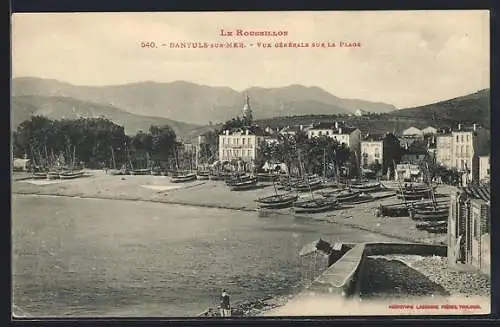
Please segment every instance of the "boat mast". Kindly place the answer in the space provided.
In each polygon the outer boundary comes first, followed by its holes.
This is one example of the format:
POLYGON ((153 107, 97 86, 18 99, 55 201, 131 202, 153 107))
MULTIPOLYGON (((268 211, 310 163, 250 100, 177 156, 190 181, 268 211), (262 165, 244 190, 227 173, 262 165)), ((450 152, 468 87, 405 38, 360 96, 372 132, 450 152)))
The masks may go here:
POLYGON ((323 156, 323 177, 326 178, 326 147, 325 145, 323 156))
POLYGON ((114 151, 112 146, 110 146, 111 150, 112 157, 113 169, 116 169, 116 164, 115 160, 114 151))

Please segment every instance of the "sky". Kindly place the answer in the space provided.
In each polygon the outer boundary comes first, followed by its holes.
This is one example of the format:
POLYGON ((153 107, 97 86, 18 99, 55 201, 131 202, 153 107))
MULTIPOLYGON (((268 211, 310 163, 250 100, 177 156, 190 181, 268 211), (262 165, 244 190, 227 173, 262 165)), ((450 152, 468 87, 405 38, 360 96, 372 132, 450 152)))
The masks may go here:
POLYGON ((78 85, 111 85, 146 81, 169 82, 181 80, 212 86, 225 86, 240 91, 253 86, 264 87, 280 87, 296 84, 319 87, 339 97, 386 102, 401 108, 427 104, 489 88, 489 11, 471 11, 403 11, 371 12, 252 12, 170 13, 44 13, 14 14, 12 21, 12 77, 29 76, 54 79, 78 85), (242 42, 248 47, 241 49, 173 49, 168 46, 171 42, 242 42), (231 31, 239 29, 247 31, 285 31, 289 34, 284 37, 256 36, 220 36, 220 29, 231 31), (275 48, 277 42, 323 42, 336 43, 336 48, 275 48), (360 43, 360 47, 348 48, 339 46, 339 41, 360 43), (141 42, 153 41, 159 46, 155 49, 141 47, 141 42), (257 48, 257 42, 271 43, 272 48, 257 48))

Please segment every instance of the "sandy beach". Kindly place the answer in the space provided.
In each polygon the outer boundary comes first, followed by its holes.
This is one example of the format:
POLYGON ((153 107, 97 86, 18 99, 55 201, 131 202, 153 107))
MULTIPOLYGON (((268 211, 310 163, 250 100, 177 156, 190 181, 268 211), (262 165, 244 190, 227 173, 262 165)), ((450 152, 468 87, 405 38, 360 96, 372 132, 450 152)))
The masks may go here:
MULTIPOLYGON (((250 211, 258 211, 255 200, 260 197, 273 194, 274 190, 271 183, 261 183, 259 188, 246 191, 232 191, 221 181, 196 181, 184 183, 171 183, 169 177, 163 176, 120 176, 108 175, 101 171, 88 171, 88 177, 70 180, 35 180, 25 179, 17 180, 14 176, 12 186, 12 193, 19 194, 34 194, 44 196, 57 196, 157 202, 184 205, 250 211)), ((376 217, 374 213, 376 207, 380 205, 399 202, 394 196, 384 199, 353 205, 346 205, 337 210, 325 213, 303 215, 305 218, 325 221, 326 223, 343 225, 381 234, 382 235, 397 238, 405 241, 432 244, 444 244, 447 236, 440 234, 434 234, 419 230, 415 226, 415 222, 407 217, 376 217)), ((442 196, 449 194, 449 188, 445 187, 438 188, 437 193, 442 196)), ((274 210, 272 214, 289 214, 289 209, 274 210)), ((309 198, 310 193, 303 193, 300 197, 309 198)), ((391 188, 396 186, 388 184, 391 188)))
MULTIPOLYGON (((102 171, 88 171, 88 177, 70 180, 43 180, 17 179, 14 174, 11 193, 47 196, 58 196, 158 202, 203 207, 208 207, 249 211, 258 211, 256 199, 263 196, 272 195, 274 191, 272 183, 260 183, 260 187, 252 190, 242 191, 232 191, 221 181, 196 181, 184 183, 171 183, 169 177, 163 176, 121 176, 107 175, 102 171)), ((400 201, 393 196, 392 197, 354 205, 346 205, 337 210, 325 213, 303 215, 308 219, 322 220, 329 224, 338 224, 360 229, 405 241, 432 244, 446 244, 446 234, 434 234, 419 230, 415 226, 415 222, 408 217, 375 217, 375 208, 382 204, 396 203, 400 201)), ((446 186, 438 187, 437 193, 441 202, 449 194, 450 188, 446 186)), ((272 214, 289 214, 289 209, 274 210, 272 214)), ((398 186, 388 183, 384 184, 391 189, 398 186)), ((302 193, 301 197, 310 198, 310 193, 302 193)), ((389 190, 381 194, 389 194, 395 191, 389 190)))

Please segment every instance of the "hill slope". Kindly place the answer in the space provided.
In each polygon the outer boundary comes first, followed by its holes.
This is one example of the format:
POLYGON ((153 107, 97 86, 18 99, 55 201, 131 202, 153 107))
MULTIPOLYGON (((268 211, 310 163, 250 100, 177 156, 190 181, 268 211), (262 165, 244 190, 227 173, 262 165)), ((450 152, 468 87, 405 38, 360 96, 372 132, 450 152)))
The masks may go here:
POLYGON ((169 83, 145 82, 121 85, 107 86, 78 86, 54 80, 29 77, 13 78, 12 91, 14 96, 26 95, 57 96, 74 98, 79 100, 115 106, 134 114, 169 118, 174 120, 206 125, 209 121, 222 122, 239 115, 243 106, 246 93, 251 97, 251 104, 255 118, 267 118, 286 115, 311 114, 333 114, 354 112, 358 109, 373 112, 386 112, 396 109, 393 105, 360 100, 346 99, 339 98, 317 87, 307 87, 300 85, 293 85, 281 88, 252 88, 239 92, 227 87, 213 87, 180 81, 169 83))
POLYGON ((406 118, 411 119, 416 119, 428 122, 429 124, 433 123, 436 125, 450 123, 472 123, 477 122, 486 127, 489 128, 491 121, 490 98, 490 89, 484 89, 474 93, 452 99, 418 107, 402 109, 390 113, 389 116, 402 119, 406 118))
POLYGON ((412 126, 419 128, 424 128, 428 126, 440 127, 455 126, 459 123, 463 123, 467 124, 478 123, 489 129, 491 117, 490 106, 490 89, 485 89, 475 93, 440 102, 419 107, 403 109, 398 110, 388 113, 358 117, 354 116, 349 117, 345 116, 340 118, 330 115, 302 115, 283 117, 276 117, 268 119, 262 119, 257 122, 264 126, 269 126, 274 128, 290 125, 297 125, 301 124, 306 125, 316 122, 324 122, 333 121, 337 119, 346 121, 350 125, 358 127, 364 133, 371 133, 400 132, 405 129, 412 126))
POLYGON ((105 117, 124 127, 127 134, 133 134, 140 129, 146 131, 151 124, 160 125, 167 124, 171 126, 179 137, 190 137, 189 133, 199 126, 175 121, 166 118, 143 116, 135 115, 112 106, 82 101, 71 98, 56 96, 15 96, 12 98, 11 117, 12 124, 15 129, 22 121, 29 119, 33 115, 42 115, 52 119, 60 119, 64 118, 71 119, 75 119, 81 117, 105 117))

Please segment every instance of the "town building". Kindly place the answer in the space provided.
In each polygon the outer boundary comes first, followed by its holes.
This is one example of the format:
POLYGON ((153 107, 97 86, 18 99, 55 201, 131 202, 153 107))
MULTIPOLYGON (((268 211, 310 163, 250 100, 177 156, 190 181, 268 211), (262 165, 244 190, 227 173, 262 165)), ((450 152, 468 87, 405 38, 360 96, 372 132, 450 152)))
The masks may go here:
POLYGON ((24 158, 23 159, 19 158, 14 158, 13 160, 12 169, 15 171, 27 171, 31 168, 32 164, 32 162, 30 159, 24 158))
POLYGON ((423 131, 415 127, 410 127, 402 131, 401 135, 406 138, 406 137, 415 138, 419 138, 423 137, 423 131))
POLYGON ((241 161, 249 163, 255 161, 258 154, 259 146, 261 142, 270 139, 270 143, 274 141, 270 134, 258 126, 252 124, 252 112, 248 95, 247 97, 242 112, 242 118, 244 122, 249 124, 242 127, 224 131, 219 136, 219 160, 223 162, 235 160, 241 161))
POLYGON ((452 137, 451 133, 445 133, 437 136, 436 141, 436 151, 435 155, 436 163, 443 166, 447 167, 451 167, 452 151, 452 137))
POLYGON ((356 116, 360 117, 366 115, 366 112, 364 110, 358 109, 357 109, 355 113, 356 116))
POLYGON ((422 133, 424 136, 429 135, 436 135, 438 130, 435 128, 431 126, 429 126, 427 127, 423 129, 422 128, 422 133))
POLYGON ((484 182, 488 182, 491 180, 490 169, 490 156, 488 155, 486 156, 480 156, 478 157, 479 163, 479 181, 484 182))
POLYGON ((488 130, 476 124, 469 126, 462 126, 462 124, 458 124, 457 128, 451 131, 452 140, 450 168, 454 168, 464 173, 465 183, 479 180, 479 156, 489 153, 490 147, 490 134, 488 130))
POLYGON ((395 175, 394 177, 396 181, 418 182, 422 182, 423 180, 423 174, 421 170, 419 165, 410 163, 398 163, 400 164, 396 164, 395 171, 395 175))
POLYGON ((268 134, 263 130, 255 126, 254 126, 237 129, 224 131, 223 134, 219 135, 219 161, 225 161, 240 160, 246 162, 251 162, 255 160, 258 154, 259 146, 260 142, 269 138, 268 134))
POLYGON ((346 125, 345 122, 339 122, 337 121, 332 123, 323 122, 314 124, 309 128, 308 127, 307 133, 309 138, 325 136, 332 138, 336 140, 341 144, 344 144, 359 157, 361 150, 360 148, 361 144, 361 132, 358 128, 346 125))
POLYGON ((486 274, 491 275, 490 267, 491 259, 490 237, 491 221, 491 216, 490 193, 489 185, 470 185, 456 190, 451 194, 450 205, 450 212, 448 224, 448 262, 450 267, 459 267, 463 265, 475 268, 486 274))
POLYGON ((307 134, 307 127, 303 125, 294 125, 290 126, 287 126, 283 128, 278 133, 284 136, 294 136, 301 131, 307 134))
POLYGON ((382 174, 385 174, 390 167, 393 167, 394 162, 399 162, 401 158, 401 149, 399 143, 399 141, 395 135, 391 133, 387 133, 383 135, 378 135, 368 134, 363 137, 361 143, 361 168, 367 169, 372 165, 380 165, 382 174))
POLYGON ((402 163, 408 163, 420 165, 426 162, 428 163, 430 158, 428 150, 425 145, 419 142, 413 142, 410 146, 406 146, 402 151, 402 155, 401 160, 402 163))

